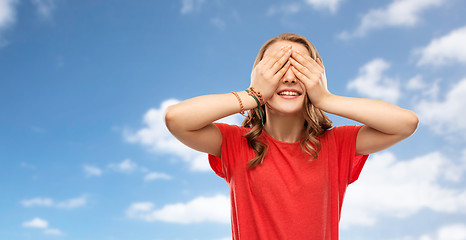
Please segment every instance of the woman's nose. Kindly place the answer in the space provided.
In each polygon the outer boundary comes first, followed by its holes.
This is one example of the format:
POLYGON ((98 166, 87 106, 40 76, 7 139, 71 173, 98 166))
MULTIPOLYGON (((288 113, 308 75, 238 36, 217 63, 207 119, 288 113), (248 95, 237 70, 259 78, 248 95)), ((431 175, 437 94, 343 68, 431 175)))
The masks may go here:
POLYGON ((295 75, 291 69, 292 68, 288 69, 282 79, 282 82, 285 83, 292 83, 292 84, 296 83, 297 80, 295 75))

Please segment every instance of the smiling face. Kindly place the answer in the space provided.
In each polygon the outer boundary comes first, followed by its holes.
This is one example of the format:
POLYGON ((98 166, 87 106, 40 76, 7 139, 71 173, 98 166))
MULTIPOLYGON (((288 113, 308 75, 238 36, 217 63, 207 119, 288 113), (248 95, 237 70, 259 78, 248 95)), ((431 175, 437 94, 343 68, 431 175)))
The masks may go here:
MULTIPOLYGON (((302 114, 304 101, 306 97, 306 90, 304 84, 300 81, 297 78, 293 72, 290 67, 286 72, 280 81, 275 93, 267 102, 270 107, 268 110, 268 112, 276 114, 302 114)), ((309 53, 308 49, 302 44, 294 42, 288 41, 277 41, 270 45, 264 53, 264 54, 268 54, 274 52, 278 50, 283 46, 291 45, 293 51, 299 50, 302 53, 309 53)))

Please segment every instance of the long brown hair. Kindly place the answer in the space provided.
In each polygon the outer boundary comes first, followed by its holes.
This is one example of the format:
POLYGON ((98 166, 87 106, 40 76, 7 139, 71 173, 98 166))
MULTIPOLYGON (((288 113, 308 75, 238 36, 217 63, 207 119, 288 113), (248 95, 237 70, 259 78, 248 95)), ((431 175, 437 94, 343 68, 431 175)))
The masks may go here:
MULTIPOLYGON (((312 157, 311 160, 317 158, 321 146, 317 137, 323 134, 328 129, 332 127, 332 121, 326 116, 325 112, 313 106, 308 97, 306 97, 304 104, 304 112, 305 124, 304 122, 305 131, 303 137, 300 142, 302 149, 312 157)), ((253 168, 263 163, 267 150, 267 144, 257 139, 261 134, 263 130, 263 123, 266 119, 265 106, 261 106, 260 108, 256 108, 249 111, 248 115, 244 120, 242 125, 252 129, 244 135, 246 137, 248 144, 255 151, 255 157, 248 162, 248 167, 253 168)), ((267 41, 260 49, 254 63, 253 68, 260 62, 263 57, 264 53, 270 45, 278 41, 289 41, 299 43, 306 47, 311 57, 315 60, 319 59, 322 60, 319 54, 313 44, 309 40, 302 36, 291 33, 284 33, 267 41)))

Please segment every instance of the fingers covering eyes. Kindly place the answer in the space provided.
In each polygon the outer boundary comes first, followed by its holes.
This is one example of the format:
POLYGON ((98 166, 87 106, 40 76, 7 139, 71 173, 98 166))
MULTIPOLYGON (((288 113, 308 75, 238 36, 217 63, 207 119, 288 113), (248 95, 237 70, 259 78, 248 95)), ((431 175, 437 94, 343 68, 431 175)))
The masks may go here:
POLYGON ((292 65, 292 67, 301 73, 307 75, 311 75, 312 73, 312 71, 310 69, 299 62, 292 58, 290 58, 290 62, 292 65))
MULTIPOLYGON (((321 72, 325 71, 324 70, 323 65, 320 64, 310 56, 303 54, 298 51, 293 51, 292 55, 290 56, 302 65, 307 67, 309 69, 315 69, 321 72)), ((317 60, 320 61, 320 59, 317 60)))
POLYGON ((264 70, 269 71, 269 76, 274 78, 278 77, 281 78, 291 66, 294 70, 297 77, 301 79, 306 78, 313 78, 310 76, 317 75, 321 75, 325 70, 322 63, 320 59, 315 60, 310 56, 293 49, 289 46, 285 46, 280 49, 273 52, 267 52, 260 63, 261 66, 264 70))
POLYGON ((274 63, 280 60, 283 56, 288 54, 289 51, 287 50, 291 49, 291 46, 284 46, 281 48, 273 52, 269 52, 265 54, 264 55, 262 59, 263 63, 268 66, 271 67, 272 67, 274 63))
POLYGON ((287 61, 284 66, 280 69, 279 70, 277 73, 277 77, 282 78, 286 71, 290 68, 291 64, 291 62, 289 61, 287 61))
POLYGON ((291 54, 291 50, 287 50, 272 66, 271 69, 273 72, 277 72, 282 69, 283 69, 284 65, 287 63, 290 58, 291 54))

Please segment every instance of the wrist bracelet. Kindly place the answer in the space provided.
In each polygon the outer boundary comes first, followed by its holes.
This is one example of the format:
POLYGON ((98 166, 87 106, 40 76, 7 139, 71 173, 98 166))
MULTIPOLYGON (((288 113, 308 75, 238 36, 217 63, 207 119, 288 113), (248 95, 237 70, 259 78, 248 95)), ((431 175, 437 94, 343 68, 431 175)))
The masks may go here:
POLYGON ((253 92, 248 90, 248 89, 244 90, 247 92, 249 96, 253 97, 256 102, 258 107, 261 106, 260 102, 256 96, 252 93, 253 92))
POLYGON ((265 103, 261 94, 259 93, 261 92, 256 92, 253 87, 251 87, 245 90, 251 97, 253 97, 257 104, 257 107, 254 109, 259 112, 259 114, 262 126, 264 126, 264 118, 262 113, 262 109, 261 106, 265 104, 265 103))
POLYGON ((260 103, 260 105, 264 105, 265 103, 265 102, 260 92, 258 91, 254 91, 256 90, 252 87, 249 88, 249 89, 253 95, 257 97, 259 99, 260 103))
POLYGON ((238 94, 237 93, 232 91, 231 93, 236 97, 240 105, 240 114, 246 117, 244 107, 242 103, 242 101, 238 94))

